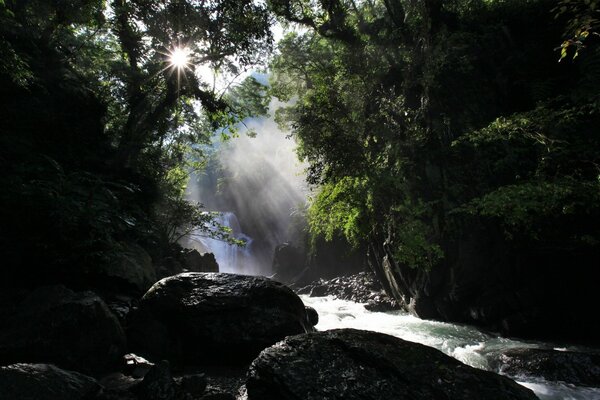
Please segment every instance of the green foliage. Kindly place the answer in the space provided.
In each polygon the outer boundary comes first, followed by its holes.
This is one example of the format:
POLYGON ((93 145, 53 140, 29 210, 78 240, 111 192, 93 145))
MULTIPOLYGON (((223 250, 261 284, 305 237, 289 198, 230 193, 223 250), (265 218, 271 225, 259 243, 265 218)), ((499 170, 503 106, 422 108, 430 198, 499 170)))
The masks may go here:
POLYGON ((560 51, 560 61, 567 57, 569 50, 574 48, 573 59, 577 58, 581 50, 586 47, 586 43, 589 42, 588 38, 600 35, 598 31, 600 27, 600 3, 596 0, 560 0, 558 5, 553 10, 556 19, 565 15, 569 18, 565 34, 567 39, 562 42, 561 46, 556 49, 560 51))
MULTIPOLYGON (((554 20, 550 11, 556 4, 548 0, 515 1, 374 1, 366 2, 336 1, 316 3, 298 0, 271 0, 272 7, 282 19, 305 26, 302 33, 290 34, 280 44, 272 65, 271 93, 289 104, 275 113, 280 124, 290 129, 300 146, 298 154, 309 163, 309 181, 322 187, 309 211, 311 232, 329 239, 340 233, 353 243, 384 238, 399 263, 426 270, 448 259, 441 249, 451 249, 451 255, 471 224, 502 227, 514 246, 550 247, 557 246, 572 248, 599 243, 597 200, 600 144, 595 127, 599 125, 595 50, 581 55, 581 66, 556 62, 552 51, 564 28, 564 20, 554 20)), ((575 2, 596 7, 588 2, 575 2)))
POLYGON ((312 203, 308 213, 309 226, 314 239, 317 236, 322 236, 330 242, 338 233, 342 233, 352 245, 357 246, 370 229, 370 218, 368 214, 372 209, 371 201, 368 186, 368 182, 362 179, 346 177, 334 184, 330 183, 323 185, 312 203))
POLYGON ((226 130, 249 116, 266 112, 266 101, 257 81, 249 79, 239 84, 234 82, 222 93, 211 87, 194 72, 196 66, 214 68, 222 76, 236 76, 265 57, 271 49, 270 17, 263 4, 226 0, 204 2, 175 0, 162 2, 142 0, 105 2, 100 0, 71 1, 3 0, 0 4, 0 107, 3 123, 0 129, 0 220, 0 248, 9 277, 22 271, 47 278, 54 273, 96 268, 99 264, 109 264, 125 250, 125 242, 143 245, 157 261, 168 254, 172 243, 185 234, 197 230, 224 240, 230 240, 227 230, 216 223, 212 214, 203 212, 200 205, 187 203, 183 197, 189 169, 198 168, 205 162, 204 145, 209 143, 215 129, 226 130), (181 70, 169 66, 168 53, 176 46, 186 46, 191 52, 191 64, 181 70))

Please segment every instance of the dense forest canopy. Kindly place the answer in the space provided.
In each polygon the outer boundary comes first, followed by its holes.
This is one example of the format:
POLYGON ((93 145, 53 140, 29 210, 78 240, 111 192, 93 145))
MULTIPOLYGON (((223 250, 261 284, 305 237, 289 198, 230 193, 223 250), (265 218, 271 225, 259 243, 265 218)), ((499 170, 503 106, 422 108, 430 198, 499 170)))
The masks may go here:
POLYGON ((264 5, 235 1, 49 1, 0 1, 0 63, 2 126, 0 162, 2 170, 0 202, 2 225, 0 244, 5 263, 13 273, 32 266, 42 280, 95 268, 99 264, 109 264, 130 253, 140 244, 159 260, 187 227, 205 227, 212 217, 182 198, 187 177, 186 161, 203 161, 200 144, 206 144, 215 130, 235 132, 235 124, 250 114, 265 112, 265 100, 257 80, 250 78, 224 89, 216 87, 195 71, 200 67, 212 69, 222 76, 234 77, 264 61, 272 47, 271 18, 264 5), (181 65, 173 65, 170 55, 178 50, 186 53, 181 65))
POLYGON ((516 247, 591 252, 599 246, 600 186, 598 119, 599 54, 592 38, 597 10, 596 2, 561 2, 560 7, 553 1, 430 1, 324 1, 317 4, 299 1, 273 1, 273 7, 282 17, 308 27, 303 33, 288 35, 281 43, 272 64, 272 92, 282 100, 298 99, 292 105, 279 111, 279 121, 291 129, 299 143, 299 154, 310 162, 309 180, 322 186, 309 211, 311 232, 331 238, 340 233, 353 243, 372 240, 385 242, 399 264, 428 269, 443 261, 446 254, 474 224, 495 227, 516 247), (589 44, 573 62, 573 35, 589 44), (556 48, 570 50, 569 57, 557 53, 556 48), (559 46, 565 36, 567 45, 559 46))
POLYGON ((182 198, 189 168, 202 166, 201 144, 207 144, 214 133, 232 134, 245 117, 267 113, 268 94, 288 103, 275 114, 279 123, 289 129, 298 143, 298 155, 309 163, 308 180, 319 188, 308 212, 311 236, 332 239, 343 235, 351 244, 383 243, 397 264, 425 271, 451 262, 461 237, 478 225, 516 249, 555 250, 593 254, 600 245, 599 89, 600 65, 597 1, 503 0, 319 0, 219 1, 163 0, 64 1, 0 0, 0 109, 2 113, 0 164, 1 251, 11 272, 34 266, 42 280, 112 262, 141 245, 156 261, 169 254, 173 242, 192 227, 205 227, 212 217, 182 198), (220 89, 196 71, 207 67, 232 78, 268 61, 271 79, 268 91, 252 77, 220 89), (280 42, 274 55, 271 27, 275 20, 297 27, 280 42), (173 52, 181 57, 177 66, 171 61, 173 52))

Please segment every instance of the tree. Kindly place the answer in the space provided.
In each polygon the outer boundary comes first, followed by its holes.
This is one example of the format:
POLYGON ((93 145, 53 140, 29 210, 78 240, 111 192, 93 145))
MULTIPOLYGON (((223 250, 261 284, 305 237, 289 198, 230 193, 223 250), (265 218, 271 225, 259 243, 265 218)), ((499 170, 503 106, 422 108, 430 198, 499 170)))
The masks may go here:
POLYGON ((595 202, 598 145, 589 128, 595 124, 597 83, 573 89, 573 82, 592 76, 595 70, 557 64, 552 58, 553 41, 560 34, 561 24, 552 20, 550 1, 515 2, 449 1, 325 1, 313 2, 280 0, 270 2, 279 17, 309 28, 305 33, 289 35, 281 44, 273 63, 273 93, 284 100, 299 96, 297 101, 279 112, 279 119, 290 128, 300 144, 299 154, 308 161, 310 182, 322 185, 309 214, 313 232, 331 237, 333 232, 345 234, 348 239, 384 243, 401 265, 427 269, 457 260, 444 258, 442 248, 454 255, 468 224, 500 224, 515 246, 556 246, 559 241, 566 247, 588 246, 599 233, 584 221, 597 221, 595 202), (552 226, 563 226, 565 218, 573 222, 576 232, 558 234, 552 226), (481 132, 495 132, 495 140, 480 142, 481 132), (530 216, 534 207, 538 216, 533 220, 518 220, 525 214, 530 216), (562 207, 571 211, 556 215, 562 207))
POLYGON ((186 170, 193 163, 202 164, 201 144, 208 142, 215 128, 225 129, 251 113, 264 111, 264 100, 255 80, 234 83, 222 90, 211 85, 194 69, 208 65, 223 75, 236 75, 260 60, 271 49, 270 18, 265 7, 258 4, 233 1, 174 1, 114 0, 108 5, 99 0, 49 2, 38 0, 0 1, 0 107, 3 121, 0 138, 0 165, 2 169, 0 203, 1 214, 0 247, 9 276, 23 274, 19 279, 55 280, 116 261, 131 243, 144 245, 157 262, 168 253, 173 240, 195 223, 208 230, 211 218, 183 200, 186 170), (189 53, 189 62, 173 66, 169 53, 186 48, 189 53), (181 231, 173 232, 173 221, 185 222, 181 231), (197 149, 193 158, 190 149, 197 149))

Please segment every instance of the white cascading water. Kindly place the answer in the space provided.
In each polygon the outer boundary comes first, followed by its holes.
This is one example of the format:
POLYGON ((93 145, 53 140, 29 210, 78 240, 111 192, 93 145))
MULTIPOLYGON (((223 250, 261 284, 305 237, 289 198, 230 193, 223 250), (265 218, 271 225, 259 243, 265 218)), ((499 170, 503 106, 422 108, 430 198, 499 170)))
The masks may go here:
MULTIPOLYGON (((401 311, 387 312, 371 312, 365 309, 362 304, 325 297, 317 297, 301 296, 304 303, 316 309, 319 314, 318 330, 325 330, 341 328, 353 328, 380 332, 436 348, 466 364, 481 369, 491 369, 491 363, 500 356, 501 352, 514 348, 535 348, 548 347, 547 343, 517 340, 490 335, 470 326, 423 320, 401 311)), ((533 390, 541 400, 600 400, 600 388, 591 388, 546 381, 541 378, 532 376, 518 376, 513 378, 523 385, 533 390)), ((555 350, 580 350, 589 351, 589 349, 568 348, 555 350)))
POLYGON ((236 239, 243 240, 247 243, 244 247, 230 244, 224 241, 205 237, 199 237, 198 239, 204 250, 213 253, 218 264, 219 264, 219 272, 234 273, 252 275, 256 274, 255 267, 255 263, 251 253, 252 239, 243 233, 236 215, 231 212, 223 212, 216 217, 216 222, 231 229, 231 235, 236 239))

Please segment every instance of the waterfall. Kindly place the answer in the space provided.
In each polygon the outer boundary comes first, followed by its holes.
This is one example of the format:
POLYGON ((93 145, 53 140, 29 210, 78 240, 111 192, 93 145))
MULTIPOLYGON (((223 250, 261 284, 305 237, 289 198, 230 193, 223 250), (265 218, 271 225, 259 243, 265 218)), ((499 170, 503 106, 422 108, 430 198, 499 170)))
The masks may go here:
POLYGON ((236 215, 232 212, 222 212, 216 218, 216 222, 231 229, 231 235, 236 239, 245 241, 246 245, 242 247, 230 244, 224 241, 201 236, 198 240, 202 247, 201 251, 206 251, 214 254, 219 267, 220 272, 234 273, 250 275, 255 275, 258 273, 256 263, 252 251, 252 238, 243 233, 236 215))
MULTIPOLYGON (((220 141, 215 136, 214 143, 205 150, 210 156, 203 171, 191 171, 186 194, 188 200, 203 204, 206 210, 216 210, 224 212, 219 223, 232 228, 234 237, 251 241, 244 249, 221 242, 204 238, 198 243, 183 243, 188 247, 194 247, 201 252, 214 252, 221 271, 268 276, 272 274, 272 259, 276 246, 287 241, 301 247, 305 238, 305 220, 303 214, 310 191, 305 181, 304 169, 306 165, 298 160, 295 151, 296 144, 286 133, 281 131, 271 116, 246 120, 244 125, 257 135, 245 135, 242 128, 239 137, 228 141, 220 141), (244 227, 243 233, 240 225, 244 227)), ((275 105, 271 110, 274 115, 275 105)))

